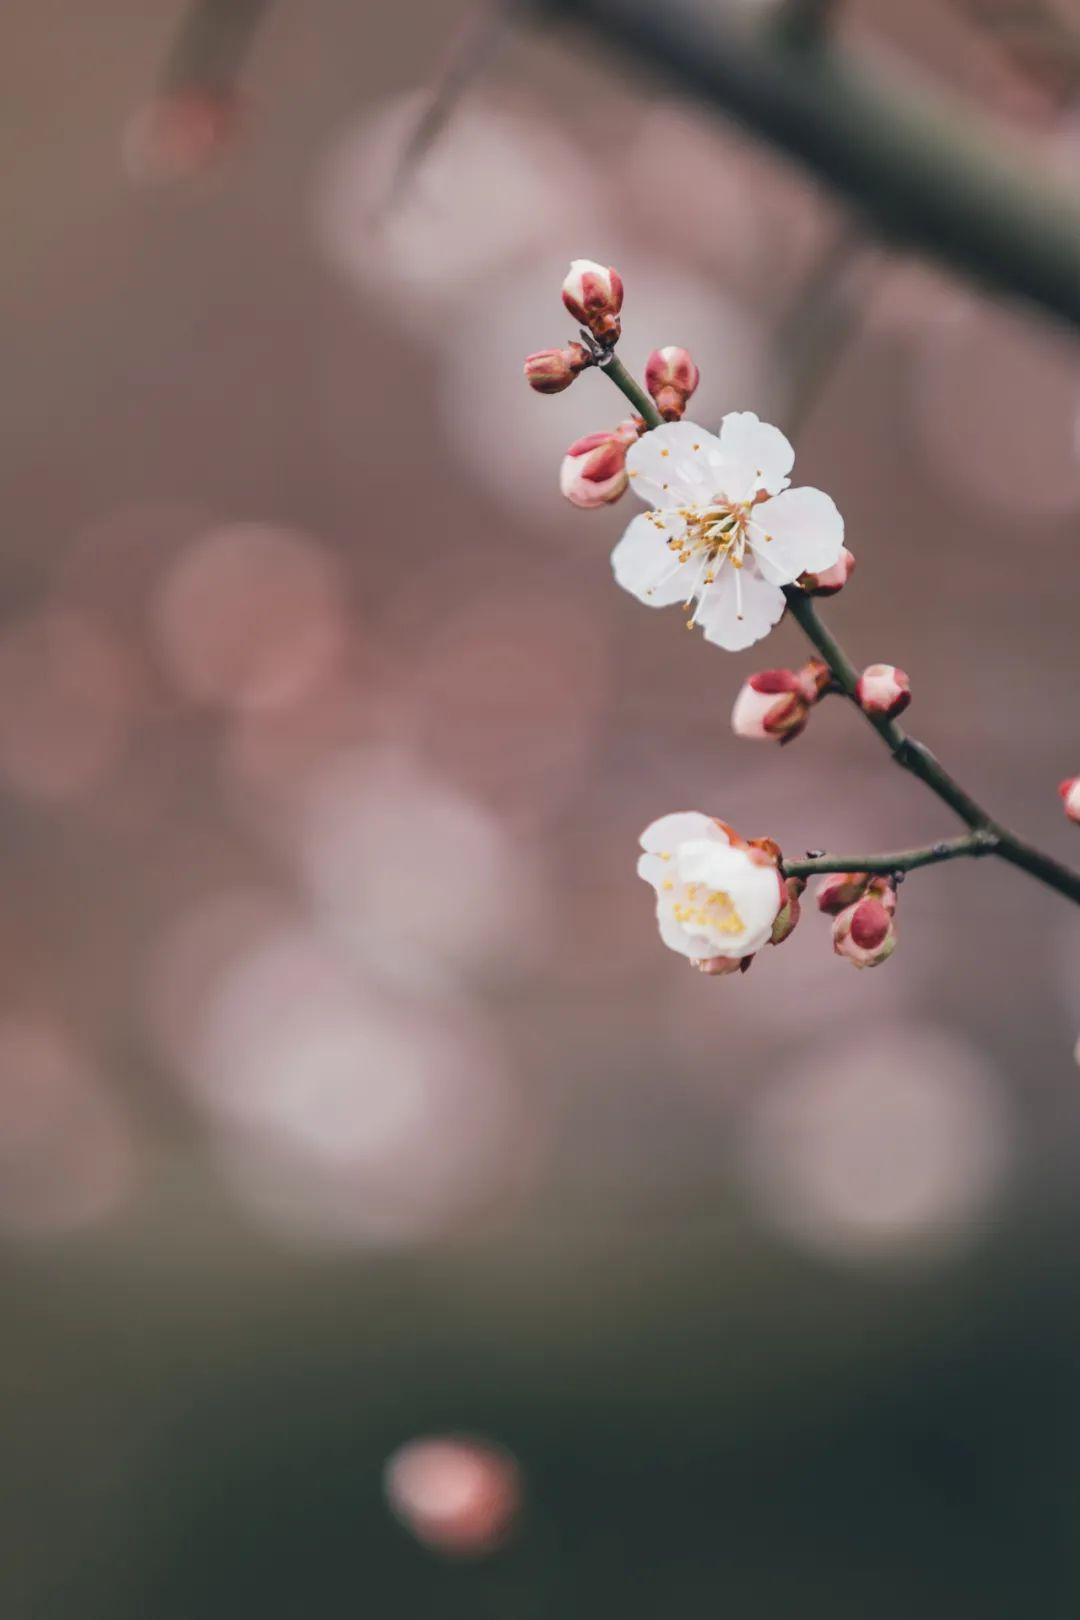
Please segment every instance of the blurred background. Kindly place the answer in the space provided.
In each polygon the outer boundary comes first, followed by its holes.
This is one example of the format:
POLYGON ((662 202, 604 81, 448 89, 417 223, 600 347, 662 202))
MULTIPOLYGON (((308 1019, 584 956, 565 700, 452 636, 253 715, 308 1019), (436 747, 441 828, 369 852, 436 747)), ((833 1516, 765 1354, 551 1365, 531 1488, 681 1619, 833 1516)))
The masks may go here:
MULTIPOLYGON (((688 345, 703 371, 694 419, 756 407, 797 437, 797 478, 834 494, 859 572, 825 614, 858 662, 897 661, 912 676, 912 726, 981 800, 1065 860, 1078 852, 1054 788, 1080 765, 1075 709, 1080 364, 1070 328, 880 240, 804 170, 573 18, 467 47, 468 83, 401 185, 390 183, 468 11, 458 0, 280 0, 258 20, 240 91, 163 130, 154 97, 184 14, 179 0, 8 0, 0 27, 6 234, 0 655, 0 1259, 4 1289, 1 1613, 17 1620, 359 1615, 887 1620, 1075 1616, 1080 1600, 1080 1075, 1080 923, 1065 901, 1008 868, 961 863, 913 876, 901 891, 898 952, 881 972, 859 975, 831 955, 827 920, 815 915, 739 982, 704 980, 663 949, 633 860, 641 826, 671 808, 700 807, 795 851, 901 847, 953 831, 943 806, 892 770, 870 730, 828 703, 783 753, 734 739, 729 707, 746 673, 806 656, 794 625, 744 655, 726 656, 613 587, 607 558, 631 505, 578 513, 555 488, 565 445, 626 411, 595 373, 555 400, 524 386, 521 357, 573 336, 558 290, 571 256, 620 267, 628 364, 662 343, 688 345)), ((1080 12, 1074 3, 849 0, 831 20, 839 44, 953 97, 957 115, 1080 200, 1080 12)))

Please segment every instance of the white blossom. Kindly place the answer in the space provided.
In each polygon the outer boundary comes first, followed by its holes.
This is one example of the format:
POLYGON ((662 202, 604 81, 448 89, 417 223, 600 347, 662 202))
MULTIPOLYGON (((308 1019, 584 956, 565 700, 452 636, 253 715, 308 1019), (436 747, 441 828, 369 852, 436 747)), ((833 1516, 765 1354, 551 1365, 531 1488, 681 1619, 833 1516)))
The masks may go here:
POLYGON ((785 611, 782 589, 804 573, 825 571, 840 561, 844 535, 843 519, 829 495, 811 487, 788 488, 795 453, 783 434, 750 411, 725 415, 718 437, 688 421, 666 423, 647 433, 628 450, 627 467, 632 487, 652 509, 631 521, 611 558, 617 582, 649 606, 682 603, 693 611, 689 624, 702 626, 707 640, 735 652, 763 638, 785 611))
POLYGON ((769 941, 777 915, 788 898, 775 863, 765 852, 747 845, 715 820, 697 811, 666 815, 653 823, 642 833, 638 873, 656 891, 658 923, 663 943, 696 963, 721 957, 739 959, 753 954, 769 941))

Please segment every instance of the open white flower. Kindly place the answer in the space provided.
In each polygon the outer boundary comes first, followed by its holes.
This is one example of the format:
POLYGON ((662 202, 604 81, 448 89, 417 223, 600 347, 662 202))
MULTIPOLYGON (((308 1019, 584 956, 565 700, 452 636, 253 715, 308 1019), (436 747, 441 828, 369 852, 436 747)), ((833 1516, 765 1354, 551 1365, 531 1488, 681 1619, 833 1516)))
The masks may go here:
POLYGON ((645 434, 628 452, 627 467, 632 488, 654 509, 633 519, 612 554, 616 581, 649 606, 696 603, 689 623, 702 625, 707 640, 735 652, 761 639, 780 618, 786 604, 781 588, 806 572, 820 573, 838 563, 843 549, 844 521, 829 495, 811 487, 787 488, 795 454, 785 435, 750 412, 726 414, 717 437, 689 421, 666 423, 645 434))
POLYGON ((669 814, 652 823, 642 835, 638 874, 656 890, 658 926, 665 945, 698 963, 722 957, 738 960, 753 954, 770 940, 778 914, 788 898, 776 863, 766 851, 749 845, 720 823, 697 811, 669 814))

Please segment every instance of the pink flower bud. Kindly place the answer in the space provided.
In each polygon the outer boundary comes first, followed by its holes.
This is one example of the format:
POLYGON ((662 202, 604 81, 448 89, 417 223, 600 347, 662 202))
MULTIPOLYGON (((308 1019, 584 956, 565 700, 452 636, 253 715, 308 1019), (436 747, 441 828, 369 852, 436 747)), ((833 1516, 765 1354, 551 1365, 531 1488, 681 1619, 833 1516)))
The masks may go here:
POLYGON ((787 939, 794 930, 801 917, 800 898, 806 886, 805 879, 795 876, 781 879, 781 887, 785 898, 774 922, 770 943, 777 945, 787 939))
POLYGON ((719 956, 711 958, 693 960, 691 964, 704 974, 711 976, 722 976, 737 972, 744 973, 748 971, 754 959, 754 952, 741 958, 719 956))
POLYGON ((588 509, 612 503, 624 493, 629 481, 626 466, 626 451, 639 435, 636 421, 627 419, 614 430, 588 435, 572 444, 562 461, 559 478, 561 493, 575 505, 588 509))
POLYGON ((688 400, 698 386, 700 373, 689 352, 684 348, 669 346, 652 351, 646 363, 645 384, 661 416, 668 421, 680 420, 684 414, 688 400))
POLYGON ((819 910, 827 914, 835 915, 846 909, 863 896, 870 881, 870 874, 863 872, 837 872, 828 874, 821 879, 815 891, 815 898, 819 910))
POLYGON ((799 577, 798 583, 807 594, 825 597, 837 594, 849 580, 855 568, 856 562, 854 555, 844 546, 839 560, 829 568, 818 573, 805 573, 799 577))
POLYGON ((523 1492, 520 1472, 513 1456, 489 1442, 466 1437, 436 1436, 413 1439, 398 1449, 387 1462, 384 1474, 385 1492, 393 1512, 423 1544, 450 1556, 475 1557, 494 1552, 506 1540, 520 1512, 523 1492))
POLYGON ((524 362, 524 374, 531 387, 542 394, 554 394, 565 390, 589 362, 589 356, 581 343, 571 342, 567 347, 560 349, 546 349, 529 355, 524 362))
POLYGON ((899 668, 885 664, 872 664, 864 669, 857 683, 856 696, 858 703, 867 714, 892 718, 901 713, 911 701, 910 682, 905 672, 899 668))
POLYGON ((573 260, 563 284, 562 295, 564 304, 572 316, 591 331, 596 338, 607 347, 613 346, 621 334, 619 315, 623 300, 623 284, 617 271, 585 259, 573 260))
POLYGON ((811 706, 816 703, 826 688, 831 677, 824 662, 814 659, 797 671, 778 669, 758 672, 745 681, 734 703, 731 720, 736 735, 749 739, 778 741, 782 744, 791 741, 805 729, 811 706))
POLYGON ((1080 777, 1073 777, 1063 781, 1060 785, 1058 790, 1062 800, 1065 813, 1070 820, 1080 823, 1080 777))
POLYGON ((123 138, 123 153, 129 176, 136 181, 162 182, 188 179, 209 166, 232 141, 239 121, 238 104, 235 95, 194 85, 169 91, 137 112, 129 123, 123 138))
POLYGON ((878 965, 889 957, 895 948, 896 938, 892 911, 878 898, 868 895, 841 911, 834 920, 832 934, 834 951, 860 968, 878 965))

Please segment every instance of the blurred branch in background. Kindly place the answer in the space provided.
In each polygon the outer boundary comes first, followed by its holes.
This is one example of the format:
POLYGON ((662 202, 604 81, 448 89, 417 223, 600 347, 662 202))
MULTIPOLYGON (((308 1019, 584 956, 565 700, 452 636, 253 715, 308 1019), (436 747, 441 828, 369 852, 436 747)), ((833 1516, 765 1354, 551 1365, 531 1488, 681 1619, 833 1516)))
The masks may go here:
POLYGON ((805 166, 887 238, 934 256, 998 291, 1027 298, 1080 328, 1080 207, 1064 189, 1054 186, 1036 165, 1002 155, 1000 139, 981 134, 971 119, 923 83, 852 55, 816 28, 812 38, 793 42, 790 26, 778 27, 781 12, 757 6, 749 18, 732 5, 706 6, 695 0, 563 0, 531 0, 537 14, 577 23, 601 40, 666 73, 805 166))
POLYGON ((184 16, 161 73, 160 86, 164 94, 195 88, 223 93, 234 92, 240 71, 260 25, 273 0, 196 0, 184 16))
POLYGON ((772 332, 765 380, 775 396, 767 411, 791 435, 797 434, 808 417, 825 382, 863 322, 870 294, 873 245, 860 229, 847 220, 839 225, 772 332))

